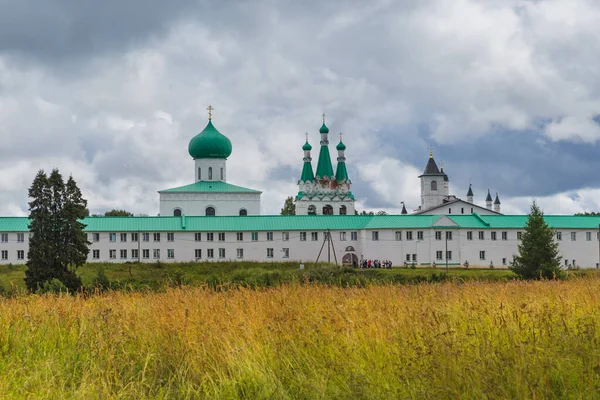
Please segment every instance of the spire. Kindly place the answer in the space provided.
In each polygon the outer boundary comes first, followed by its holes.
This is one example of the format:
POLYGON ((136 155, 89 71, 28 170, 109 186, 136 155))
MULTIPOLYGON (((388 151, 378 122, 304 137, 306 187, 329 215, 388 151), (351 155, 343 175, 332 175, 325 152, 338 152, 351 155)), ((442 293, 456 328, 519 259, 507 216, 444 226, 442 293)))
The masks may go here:
POLYGON ((336 173, 335 177, 337 182, 349 181, 348 175, 345 163, 346 158, 344 152, 346 148, 345 144, 342 141, 342 134, 340 131, 340 141, 336 148, 338 150, 337 167, 336 173))
POLYGON ((494 205, 500 205, 501 203, 499 199, 498 193, 496 193, 496 196, 494 201, 494 205))
POLYGON ((469 188, 467 193, 467 197, 473 197, 473 193, 472 188, 470 183, 469 188))
POLYGON ((442 176, 445 174, 439 170, 437 165, 433 157, 433 155, 432 151, 430 151, 430 155, 424 171, 422 175, 419 176, 419 178, 423 176, 442 176))
POLYGON ((314 181, 314 176, 311 162, 312 160, 311 155, 310 157, 310 152, 312 148, 308 141, 308 133, 306 133, 306 141, 302 148, 304 152, 304 157, 303 159, 304 163, 302 172, 301 177, 299 183, 304 182, 310 181, 310 182, 314 181))
POLYGON ((440 165, 440 172, 443 176, 443 180, 448 183, 449 179, 447 175, 444 171, 443 167, 443 163, 441 160, 440 165))
POLYGON ((490 190, 488 189, 486 200, 486 202, 491 202, 493 201, 490 193, 490 190))
POLYGON ((496 195, 494 202, 494 211, 498 213, 500 213, 500 209, 501 205, 498 194, 497 192, 496 195))
POLYGON ((315 175, 317 179, 333 179, 335 175, 334 174, 329 151, 328 144, 329 144, 328 137, 329 130, 325 124, 325 115, 323 112, 323 124, 319 131, 321 135, 321 139, 320 144, 321 145, 317 167, 315 175))
POLYGON ((402 202, 402 209, 401 213, 402 215, 406 215, 407 213, 407 212, 404 202, 402 202))

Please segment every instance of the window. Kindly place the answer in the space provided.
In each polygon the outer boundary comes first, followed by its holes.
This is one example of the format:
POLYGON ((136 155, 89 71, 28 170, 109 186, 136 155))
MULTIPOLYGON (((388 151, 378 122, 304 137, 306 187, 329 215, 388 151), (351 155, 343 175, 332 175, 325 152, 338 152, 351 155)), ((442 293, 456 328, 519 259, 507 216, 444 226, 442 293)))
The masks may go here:
POLYGON ((1 253, 1 259, 4 260, 8 260, 8 251, 6 250, 2 250, 1 253))
POLYGON ((134 242, 138 242, 139 239, 138 234, 139 233, 131 233, 131 241, 134 242))
POLYGON ((225 233, 221 232, 222 233, 218 233, 218 239, 220 242, 224 242, 225 240, 225 233))
POLYGON ((202 249, 195 249, 194 253, 195 255, 195 259, 201 259, 202 257, 202 249))
POLYGON ((438 260, 442 260, 443 258, 443 251, 436 251, 436 259, 438 260))
POLYGON ((174 240, 174 233, 172 232, 168 232, 167 235, 167 241, 169 242, 173 242, 174 240))
POLYGON ((177 217, 181 217, 182 214, 182 210, 178 208, 173 211, 173 216, 177 217))
POLYGON ((208 170, 208 180, 212 180, 212 167, 209 167, 208 170))
POLYGON ((472 206, 470 209, 471 214, 475 213, 474 212, 474 210, 472 206))
POLYGON ((17 250, 17 260, 24 260, 24 250, 17 250))
POLYGON ((142 241, 145 242, 149 242, 149 237, 150 237, 149 233, 142 233, 142 241))
POLYGON ((144 259, 148 259, 150 258, 150 254, 149 249, 142 249, 142 258, 144 259))
POLYGON ((586 232, 586 239, 587 241, 591 241, 592 234, 590 233, 592 232, 586 232))
POLYGON ((273 241, 273 232, 267 232, 267 241, 273 241))
POLYGON ((395 233, 395 237, 396 241, 401 241, 402 239, 402 232, 400 231, 396 231, 395 233))
POLYGON ((431 191, 437 191, 437 180, 436 182, 435 180, 431 182, 431 191))
POLYGON ((307 232, 300 232, 300 241, 306 241, 307 239, 307 232))
POLYGON ((116 233, 109 233, 109 241, 112 242, 116 242, 116 233))
POLYGON ((252 232, 251 236, 251 240, 254 241, 258 241, 258 232, 252 232))
POLYGON ((482 231, 479 231, 478 234, 479 240, 484 240, 485 236, 484 233, 486 232, 482 231))
POLYGON ((210 232, 206 234, 207 238, 207 241, 211 242, 214 241, 214 233, 210 232))
POLYGON ((3 233, 2 235, 1 233, 1 242, 6 243, 8 242, 8 235, 7 233, 3 233))
POLYGON ((448 214, 451 214, 452 212, 452 208, 449 208, 448 210, 448 214))
POLYGON ((461 208, 461 214, 464 214, 464 208, 461 208))
POLYGON ((508 236, 506 231, 505 231, 501 232, 502 241, 503 240, 508 240, 508 239, 507 235, 508 236))
POLYGON ((96 260, 100 259, 100 250, 96 249, 95 248, 92 252, 92 258, 96 260))
POLYGON ((127 242, 127 233, 120 233, 120 241, 123 242, 127 242))
POLYGON ((244 258, 244 254, 243 250, 245 249, 242 248, 238 248, 236 252, 237 253, 237 257, 238 259, 242 259, 244 258))
POLYGON ((195 232, 194 234, 194 238, 196 242, 200 242, 201 240, 201 232, 195 232))
POLYGON ((273 248, 267 248, 267 258, 273 258, 274 254, 274 252, 273 248))
POLYGON ((356 241, 358 240, 357 237, 357 232, 351 232, 351 239, 352 241, 356 241))
POLYGON ((347 209, 345 205, 341 205, 343 206, 340 206, 339 213, 341 215, 347 215, 347 209))
POLYGON ((92 236, 92 241, 95 242, 99 242, 100 240, 100 234, 98 233, 93 233, 92 236))
POLYGON ((220 168, 220 179, 221 181, 224 180, 224 172, 223 168, 220 168))
POLYGON ((563 240, 562 239, 562 232, 556 232, 556 239, 559 241, 563 240))
POLYGON ((120 258, 123 259, 127 259, 127 250, 125 249, 121 249, 120 252, 120 258))
POLYGON ((479 254, 480 260, 485 260, 485 251, 480 251, 479 254))
POLYGON ((314 241, 318 241, 318 232, 311 232, 311 240, 314 241))
POLYGON ((283 254, 282 258, 289 258, 289 248, 283 248, 282 250, 283 254))
POLYGON ((167 249, 167 258, 170 259, 174 259, 175 257, 174 249, 167 249))
POLYGON ((346 241, 346 232, 340 232, 340 241, 346 241))
POLYGON ((438 240, 442 240, 442 232, 440 231, 436 231, 435 234, 435 239, 438 240))
POLYGON ((226 256, 225 248, 220 248, 218 249, 219 251, 219 257, 220 259, 224 259, 226 256))
POLYGON ((410 254, 406 254, 406 261, 409 262, 411 261, 411 256, 410 254))
POLYGON ((417 240, 423 240, 424 234, 423 236, 423 231, 417 231, 417 240))
POLYGON ((446 240, 452 240, 452 231, 447 231, 445 232, 446 240))
POLYGON ((412 254, 412 261, 415 262, 417 261, 417 254, 412 254))
POLYGON ((21 242, 20 243, 24 242, 24 233, 17 233, 17 242, 21 242))
POLYGON ((323 215, 333 215, 333 207, 330 205, 325 205, 322 210, 323 211, 323 215))
POLYGON ((216 211, 214 207, 207 207, 205 210, 205 216, 214 216, 216 215, 216 211))
POLYGON ((517 232, 517 240, 522 240, 522 232, 517 232))
POLYGON ((207 249, 207 258, 209 259, 213 259, 214 257, 214 249, 207 249))
POLYGON ((239 216, 247 216, 247 210, 245 209, 241 209, 239 212, 239 216))
POLYGON ((506 258, 502 258, 502 265, 507 265, 507 259, 506 258))
POLYGON ((110 249, 109 252, 109 258, 112 259, 116 259, 116 250, 114 249, 110 249))
POLYGON ((413 240, 413 232, 411 231, 407 231, 406 234, 406 240, 411 241, 413 240))
POLYGON ((160 233, 153 233, 153 241, 156 242, 160 242, 160 233))
POLYGON ((496 239, 497 241, 497 232, 491 232, 491 240, 495 241, 496 239))
POLYGON ((201 168, 198 168, 198 178, 196 179, 201 180, 201 168))
POLYGON ((467 231, 467 240, 473 240, 473 232, 471 231, 467 231))
POLYGON ((572 261, 572 265, 574 266, 578 265, 576 263, 576 261, 574 258, 572 261))
POLYGON ((452 251, 446 251, 446 259, 448 260, 452 260, 452 251))
POLYGON ((312 205, 311 204, 308 208, 308 215, 316 215, 316 206, 312 205))
POLYGON ((372 240, 374 241, 378 241, 379 239, 379 232, 377 231, 373 231, 372 234, 372 240))
POLYGON ((571 232, 571 241, 576 241, 576 232, 571 232))
POLYGON ((138 259, 139 257, 139 253, 138 249, 132 249, 131 252, 131 258, 134 259, 138 259))
POLYGON ((153 249, 153 258, 156 259, 160 259, 160 249, 153 249))
POLYGON ((282 232, 282 241, 289 241, 289 232, 282 232))
POLYGON ((236 236, 237 241, 243 241, 243 232, 238 232, 237 231, 236 236))

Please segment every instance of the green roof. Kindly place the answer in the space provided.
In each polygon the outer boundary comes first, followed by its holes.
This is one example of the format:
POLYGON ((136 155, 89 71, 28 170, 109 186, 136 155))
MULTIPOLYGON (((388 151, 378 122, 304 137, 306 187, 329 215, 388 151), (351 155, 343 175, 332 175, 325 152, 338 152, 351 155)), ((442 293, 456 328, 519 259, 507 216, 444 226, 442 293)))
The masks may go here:
POLYGON ((159 193, 263 193, 259 191, 234 185, 220 181, 199 181, 195 183, 183 186, 168 189, 160 190, 159 193))
POLYGON ((336 170, 336 181, 339 182, 349 181, 348 175, 345 162, 340 158, 338 158, 338 162, 336 170))
POLYGON ((311 162, 307 160, 309 160, 310 159, 305 159, 301 176, 299 183, 301 182, 305 182, 310 181, 310 182, 314 181, 314 175, 311 162))
MULTIPOLYGON (((455 222, 458 228, 467 229, 523 229, 527 220, 527 215, 515 215, 511 216, 497 215, 482 216, 474 213, 473 215, 358 215, 336 216, 225 216, 211 217, 199 216, 129 217, 88 217, 83 220, 86 232, 120 232, 187 231, 287 231, 316 230, 405 229, 422 229, 433 228, 438 220, 445 217, 455 222)), ((551 216, 544 216, 549 225, 556 229, 582 229, 597 230, 600 223, 600 217, 592 216, 551 216)), ((0 232, 28 232, 28 217, 0 217, 0 232)), ((436 226, 440 228, 451 228, 451 226, 436 226)))
POLYGON ((326 177, 330 179, 334 177, 334 174, 328 146, 322 143, 320 150, 318 162, 316 171, 315 175, 318 179, 322 179, 326 177))
POLYGON ((225 159, 231 155, 232 151, 232 145, 230 140, 219 132, 213 125, 210 119, 208 123, 203 131, 191 139, 188 146, 188 152, 194 159, 211 158, 218 158, 225 159))

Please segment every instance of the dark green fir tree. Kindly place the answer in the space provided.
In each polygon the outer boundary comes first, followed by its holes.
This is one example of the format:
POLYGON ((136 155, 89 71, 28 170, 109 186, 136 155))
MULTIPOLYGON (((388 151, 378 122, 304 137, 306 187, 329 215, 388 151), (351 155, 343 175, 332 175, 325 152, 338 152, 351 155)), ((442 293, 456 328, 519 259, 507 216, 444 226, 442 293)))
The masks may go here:
POLYGON ((533 202, 527 223, 521 237, 521 242, 518 246, 519 255, 515 256, 509 268, 522 279, 554 279, 561 278, 565 275, 560 266, 561 260, 561 256, 559 256, 558 244, 555 240, 555 233, 547 224, 544 219, 543 213, 539 208, 535 202, 533 202))
POLYGON ((294 201, 293 197, 287 197, 285 201, 282 209, 280 215, 295 215, 296 210, 294 201))

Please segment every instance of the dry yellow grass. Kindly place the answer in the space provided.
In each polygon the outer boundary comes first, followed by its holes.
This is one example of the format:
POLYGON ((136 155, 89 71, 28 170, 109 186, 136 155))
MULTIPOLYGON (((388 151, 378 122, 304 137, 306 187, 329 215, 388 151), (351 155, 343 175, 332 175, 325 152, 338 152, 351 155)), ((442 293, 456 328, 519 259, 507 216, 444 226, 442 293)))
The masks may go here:
POLYGON ((451 398, 595 398, 600 388, 600 280, 594 277, 564 282, 531 282, 444 284, 405 286, 375 286, 360 290, 308 285, 284 286, 276 289, 215 291, 193 288, 174 289, 164 293, 133 294, 111 293, 90 298, 62 296, 33 296, 0 300, 0 392, 4 397, 69 398, 451 398))

